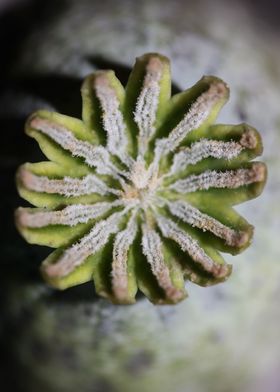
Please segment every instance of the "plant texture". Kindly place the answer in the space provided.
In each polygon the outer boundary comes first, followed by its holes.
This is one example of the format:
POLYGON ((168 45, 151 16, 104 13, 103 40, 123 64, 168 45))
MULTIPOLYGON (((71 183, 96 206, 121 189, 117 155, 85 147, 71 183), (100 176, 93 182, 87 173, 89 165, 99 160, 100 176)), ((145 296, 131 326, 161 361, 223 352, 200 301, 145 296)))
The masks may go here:
POLYGON ((41 268, 44 277, 52 286, 62 289, 93 279, 97 293, 117 303, 134 303, 138 287, 153 303, 176 303, 186 297, 185 278, 204 287, 224 281, 231 274, 231 266, 224 262, 220 251, 235 254, 243 251, 250 243, 254 229, 231 206, 255 197, 263 190, 267 170, 262 162, 249 162, 262 152, 261 138, 257 131, 246 124, 234 125, 213 125, 220 110, 229 97, 229 89, 222 80, 212 76, 205 76, 189 89, 171 97, 170 67, 168 58, 153 52, 138 58, 130 76, 125 90, 112 71, 98 71, 86 78, 82 87, 83 110, 81 120, 48 111, 39 111, 31 115, 26 124, 26 133, 37 140, 43 152, 50 161, 23 165, 18 171, 17 182, 20 195, 38 208, 18 208, 16 215, 17 227, 28 242, 58 248, 43 263, 41 268))

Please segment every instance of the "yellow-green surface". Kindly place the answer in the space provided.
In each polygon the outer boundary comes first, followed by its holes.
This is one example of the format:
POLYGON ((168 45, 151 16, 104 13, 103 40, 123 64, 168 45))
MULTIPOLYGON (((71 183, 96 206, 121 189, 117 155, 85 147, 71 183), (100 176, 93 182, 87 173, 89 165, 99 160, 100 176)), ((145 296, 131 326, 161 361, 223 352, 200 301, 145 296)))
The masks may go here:
MULTIPOLYGON (((218 75, 229 83, 232 93, 230 103, 223 111, 218 121, 230 123, 246 121, 261 131, 264 143, 264 159, 268 166, 269 174, 266 190, 258 200, 237 208, 256 228, 252 246, 237 258, 230 260, 233 265, 233 276, 224 284, 206 289, 189 284, 187 288, 191 298, 175 307, 155 307, 143 299, 131 307, 122 307, 108 304, 103 300, 93 300, 94 291, 92 285, 85 289, 86 295, 73 289, 60 296, 46 289, 43 284, 16 283, 10 288, 7 311, 12 328, 11 347, 21 368, 20 378, 28 391, 104 391, 114 392, 133 391, 140 392, 161 391, 258 392, 279 390, 279 369, 280 357, 277 343, 280 337, 279 288, 280 271, 278 238, 279 228, 279 206, 280 188, 279 181, 280 117, 279 112, 280 88, 278 35, 263 24, 258 23, 255 9, 246 10, 244 4, 212 1, 210 6, 199 0, 192 6, 178 2, 156 2, 146 1, 139 3, 106 1, 90 11, 75 1, 65 14, 58 15, 57 22, 42 29, 40 37, 26 43, 24 61, 33 71, 37 68, 49 72, 71 75, 81 79, 93 69, 87 58, 100 56, 129 67, 135 57, 146 51, 157 50, 172 58, 174 81, 182 88, 198 80, 202 74, 211 72, 218 75), (79 15, 74 34, 72 22, 79 15)), ((15 253, 11 244, 5 244, 5 248, 14 253, 12 263, 19 271, 25 263, 39 261, 42 254, 29 252, 22 242, 15 253)), ((36 109, 29 103, 26 114, 36 109)), ((35 144, 28 149, 38 149, 35 144)))

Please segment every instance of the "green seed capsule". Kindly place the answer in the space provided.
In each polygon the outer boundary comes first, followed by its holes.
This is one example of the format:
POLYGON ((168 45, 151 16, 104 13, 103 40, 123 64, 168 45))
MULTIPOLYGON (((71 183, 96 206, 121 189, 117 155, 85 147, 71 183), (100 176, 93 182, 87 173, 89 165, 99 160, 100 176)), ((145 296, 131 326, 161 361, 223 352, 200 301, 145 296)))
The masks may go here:
POLYGON ((138 288, 154 303, 177 303, 186 297, 185 278, 205 287, 228 279, 232 269, 223 259, 219 252, 239 253, 250 244, 253 228, 231 206, 255 197, 261 193, 266 179, 266 166, 260 162, 248 163, 262 152, 261 138, 257 131, 248 125, 212 125, 229 95, 229 89, 223 81, 213 76, 206 76, 188 90, 171 97, 170 65, 168 58, 152 52, 137 59, 125 90, 112 71, 99 71, 87 77, 82 87, 83 108, 81 120, 48 111, 38 111, 29 118, 26 125, 26 133, 36 139, 45 155, 51 161, 24 165, 18 170, 17 181, 19 194, 37 208, 18 208, 16 215, 17 228, 28 242, 58 248, 42 264, 42 274, 48 283, 61 290, 93 279, 97 293, 116 303, 134 303, 138 288))

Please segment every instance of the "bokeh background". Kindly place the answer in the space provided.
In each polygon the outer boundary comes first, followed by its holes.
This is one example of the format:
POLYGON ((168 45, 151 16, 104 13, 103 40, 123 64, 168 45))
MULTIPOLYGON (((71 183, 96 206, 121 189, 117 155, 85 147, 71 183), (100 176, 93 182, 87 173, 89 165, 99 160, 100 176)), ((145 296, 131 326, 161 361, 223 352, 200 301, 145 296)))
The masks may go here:
POLYGON ((78 390, 82 392, 170 392, 280 392, 280 255, 279 246, 280 224, 280 56, 279 43, 280 39, 279 4, 277 0, 210 1, 156 0, 137 1, 123 0, 63 0, 59 1, 23 0, 0 0, 0 78, 1 252, 1 343, 1 390, 20 392, 69 392, 78 390), (176 306, 155 307, 140 295, 136 306, 114 306, 95 296, 93 284, 87 284, 59 293, 42 283, 37 267, 50 250, 26 244, 16 232, 13 222, 13 212, 17 205, 23 205, 15 191, 14 176, 17 166, 26 161, 39 161, 42 157, 37 145, 24 134, 23 129, 26 116, 38 108, 53 109, 69 115, 81 116, 80 85, 84 76, 98 68, 112 68, 125 84, 135 57, 149 51, 157 51, 171 57, 174 87, 176 91, 189 87, 204 74, 214 74, 224 79, 231 87, 231 98, 219 117, 220 122, 231 123, 248 122, 259 130, 264 140, 264 161, 268 164, 269 176, 267 185, 262 197, 237 208, 256 227, 253 244, 245 253, 234 258, 225 256, 234 266, 233 276, 224 284, 206 289, 188 284, 189 299, 176 306))

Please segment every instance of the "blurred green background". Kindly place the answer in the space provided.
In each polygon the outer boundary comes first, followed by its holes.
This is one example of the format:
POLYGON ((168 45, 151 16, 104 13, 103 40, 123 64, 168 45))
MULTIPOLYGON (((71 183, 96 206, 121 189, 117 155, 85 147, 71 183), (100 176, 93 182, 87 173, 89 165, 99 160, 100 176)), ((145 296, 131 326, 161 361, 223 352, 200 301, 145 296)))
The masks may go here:
POLYGON ((1 390, 20 392, 72 392, 131 392, 205 392, 278 392, 280 387, 280 252, 278 248, 280 231, 280 58, 279 43, 280 37, 279 10, 278 1, 169 1, 89 0, 35 1, 0 1, 0 41, 1 45, 0 110, 1 141, 0 148, 2 246, 0 283, 1 287, 1 390), (137 304, 129 307, 112 305, 95 296, 93 285, 88 284, 61 292, 50 289, 42 282, 37 267, 50 250, 26 244, 17 234, 13 224, 13 212, 16 206, 24 204, 15 193, 14 176, 17 166, 26 161, 35 162, 42 158, 38 146, 23 133, 25 117, 37 108, 50 108, 70 115, 81 116, 80 85, 84 76, 98 68, 112 68, 124 84, 135 57, 149 51, 158 51, 170 57, 175 90, 188 88, 204 74, 214 74, 224 79, 231 87, 231 98, 219 117, 218 122, 233 123, 248 122, 260 131, 264 142, 264 161, 268 164, 269 176, 267 185, 262 197, 237 208, 256 227, 253 244, 245 253, 234 258, 227 255, 225 259, 234 265, 233 274, 227 282, 216 287, 202 288, 186 283, 190 298, 176 306, 155 307, 140 295, 137 304))

